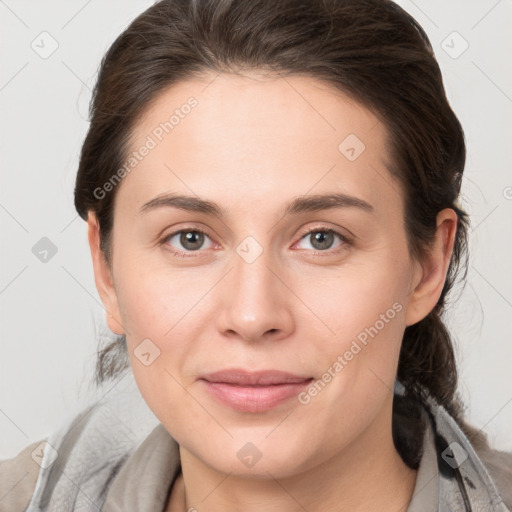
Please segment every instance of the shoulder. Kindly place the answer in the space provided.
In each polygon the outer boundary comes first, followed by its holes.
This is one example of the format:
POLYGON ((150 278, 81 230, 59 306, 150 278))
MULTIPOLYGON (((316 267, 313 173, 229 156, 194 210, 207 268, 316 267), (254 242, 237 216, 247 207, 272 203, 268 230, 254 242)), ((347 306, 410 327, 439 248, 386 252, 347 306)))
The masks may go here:
POLYGON ((481 461, 487 470, 506 506, 512 510, 512 452, 506 451, 500 451, 492 448, 486 434, 466 422, 463 425, 464 432, 471 443, 481 461))
POLYGON ((37 461, 42 454, 45 439, 33 443, 27 446, 15 456, 10 459, 0 460, 0 512, 11 512, 24 511, 28 506, 34 492, 40 468, 40 466, 37 461))
POLYGON ((498 491, 506 506, 512 510, 512 452, 506 452, 495 450, 491 448, 487 448, 482 450, 476 450, 482 462, 488 471, 495 484, 498 491))
POLYGON ((62 420, 58 428, 41 440, 27 446, 13 458, 0 461, 0 512, 25 511, 29 504, 42 510, 60 509, 58 500, 63 496, 77 504, 82 501, 82 510, 89 510, 91 504, 87 496, 92 496, 95 502, 101 503, 113 477, 119 470, 127 458, 159 423, 141 395, 131 372, 124 374, 99 393, 100 399, 77 411, 70 411, 62 420), (86 496, 79 490, 84 484, 91 492, 86 496))

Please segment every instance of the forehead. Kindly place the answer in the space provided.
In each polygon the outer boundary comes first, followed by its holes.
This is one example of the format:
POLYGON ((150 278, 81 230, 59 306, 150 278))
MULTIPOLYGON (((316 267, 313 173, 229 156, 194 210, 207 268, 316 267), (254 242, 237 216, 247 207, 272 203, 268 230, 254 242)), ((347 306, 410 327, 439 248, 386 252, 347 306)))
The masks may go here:
POLYGON ((386 128, 372 112, 348 96, 325 83, 307 76, 265 76, 254 73, 250 75, 212 74, 180 82, 160 93, 146 110, 133 131, 128 159, 132 153, 139 153, 123 181, 124 194, 129 194, 132 204, 139 204, 161 193, 178 192, 203 196, 249 208, 259 204, 271 205, 282 197, 333 191, 358 195, 369 202, 377 200, 383 206, 395 204, 399 187, 389 172, 388 142, 386 128))

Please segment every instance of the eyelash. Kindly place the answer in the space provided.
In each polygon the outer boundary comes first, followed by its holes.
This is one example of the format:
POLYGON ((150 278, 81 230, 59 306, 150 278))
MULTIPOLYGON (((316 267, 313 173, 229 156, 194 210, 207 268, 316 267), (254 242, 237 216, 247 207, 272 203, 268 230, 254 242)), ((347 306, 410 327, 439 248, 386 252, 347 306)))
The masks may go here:
MULTIPOLYGON (((312 251, 314 255, 327 256, 340 253, 347 248, 347 246, 351 245, 351 240, 346 236, 330 228, 319 227, 315 227, 304 233, 300 237, 300 241, 312 234, 318 232, 336 235, 340 240, 343 243, 334 250, 327 249, 323 251, 317 250, 312 251)), ((160 243, 162 245, 166 245, 171 238, 178 234, 190 232, 196 232, 205 235, 210 238, 208 234, 203 229, 192 227, 178 230, 165 236, 160 243)), ((177 250, 168 246, 166 247, 172 252, 175 257, 183 258, 192 257, 197 257, 194 253, 202 252, 200 250, 196 251, 185 251, 177 250)))

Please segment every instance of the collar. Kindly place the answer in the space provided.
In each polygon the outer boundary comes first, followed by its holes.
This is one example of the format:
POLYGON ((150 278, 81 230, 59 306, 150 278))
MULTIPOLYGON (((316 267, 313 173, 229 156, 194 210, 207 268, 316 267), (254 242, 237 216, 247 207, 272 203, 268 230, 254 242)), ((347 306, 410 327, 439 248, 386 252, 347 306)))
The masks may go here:
POLYGON ((128 510, 136 510, 140 512, 152 512, 165 510, 170 489, 181 471, 179 445, 160 422, 139 447, 132 454, 127 460, 113 482, 108 492, 102 511, 107 512, 124 512, 128 510))

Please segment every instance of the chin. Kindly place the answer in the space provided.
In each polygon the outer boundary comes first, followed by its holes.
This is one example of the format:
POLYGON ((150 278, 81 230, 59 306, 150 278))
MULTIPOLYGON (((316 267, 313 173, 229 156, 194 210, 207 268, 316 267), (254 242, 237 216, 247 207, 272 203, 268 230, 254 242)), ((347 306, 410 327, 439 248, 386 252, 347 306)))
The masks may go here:
POLYGON ((211 435, 212 443, 207 444, 197 441, 193 443, 195 449, 190 450, 194 456, 213 469, 218 472, 235 476, 266 480, 273 478, 286 478, 295 475, 304 468, 311 467, 311 461, 304 449, 305 442, 298 442, 292 438, 284 446, 281 440, 266 438, 270 429, 265 428, 265 432, 259 435, 257 440, 251 441, 251 436, 241 435, 226 439, 221 443, 211 435))

